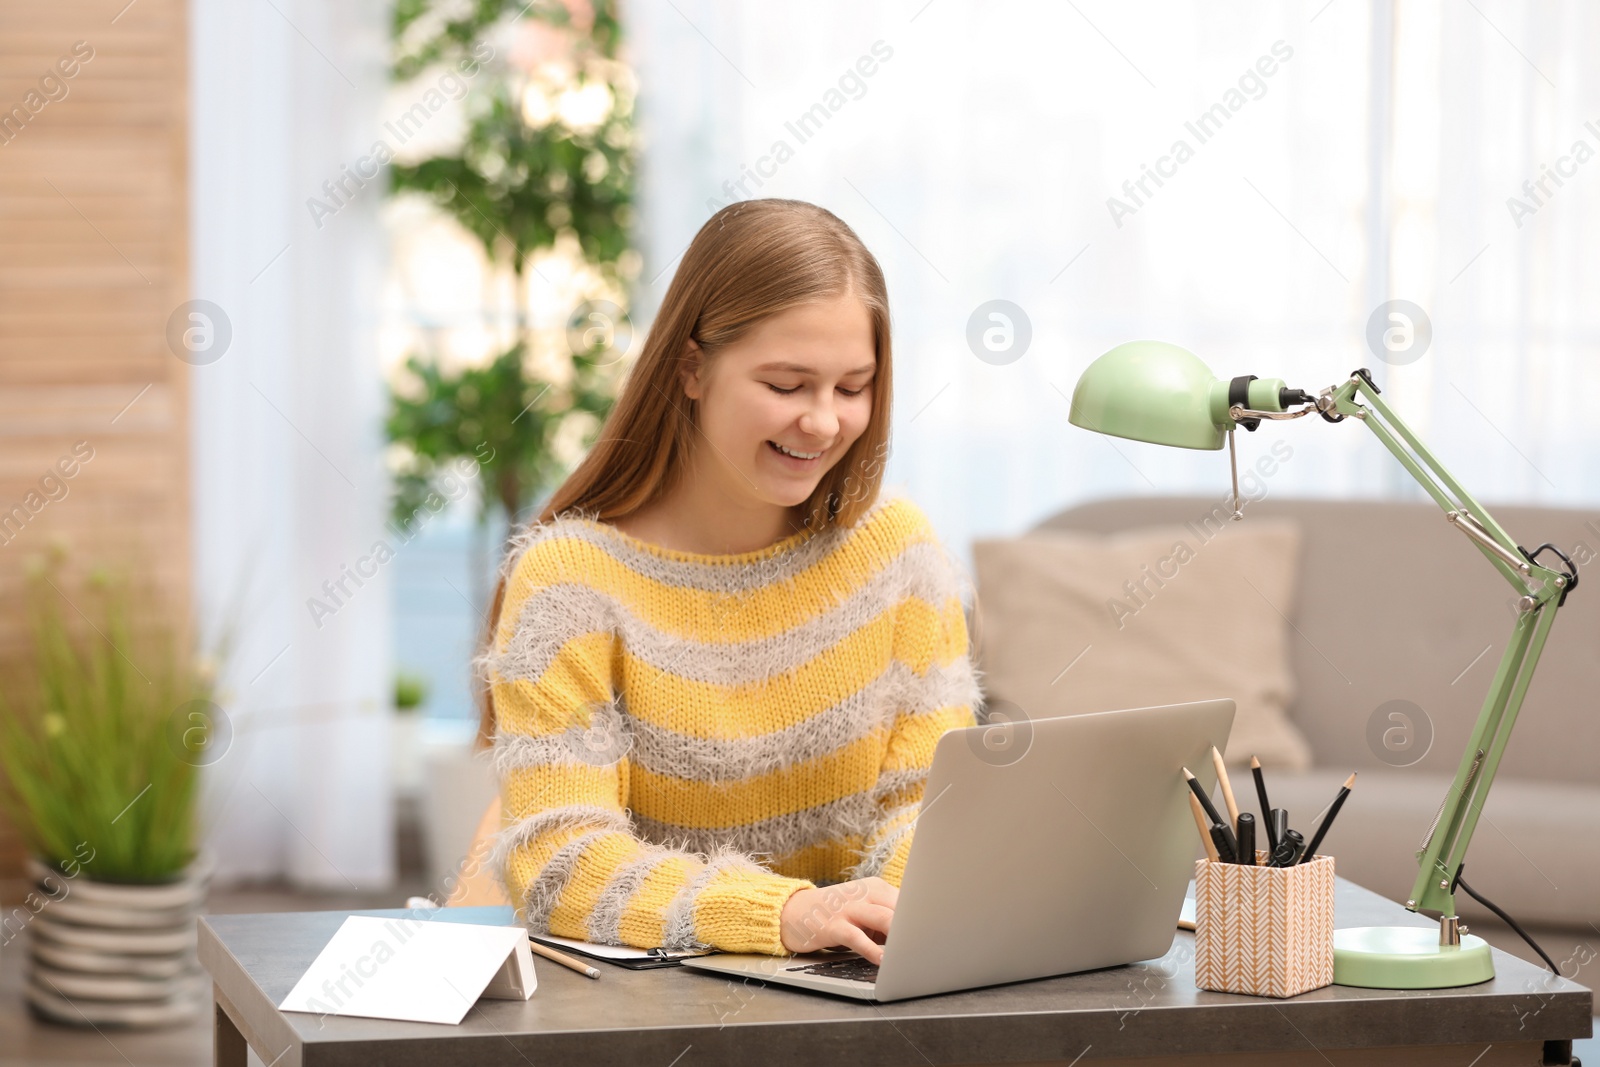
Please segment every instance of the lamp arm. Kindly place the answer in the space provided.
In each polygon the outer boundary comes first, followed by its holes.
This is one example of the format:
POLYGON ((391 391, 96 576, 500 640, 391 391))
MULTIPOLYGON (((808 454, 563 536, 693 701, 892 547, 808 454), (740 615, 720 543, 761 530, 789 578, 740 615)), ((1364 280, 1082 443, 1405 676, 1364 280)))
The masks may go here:
POLYGON ((1422 487, 1447 514, 1454 512, 1466 514, 1491 543, 1505 551, 1496 554, 1482 538, 1474 540, 1517 592, 1531 593, 1528 580, 1533 577, 1533 566, 1519 563, 1514 567, 1505 557, 1519 562, 1525 558, 1516 542, 1448 471, 1383 400, 1363 370, 1327 395, 1327 407, 1340 416, 1348 415, 1362 420, 1422 487), (1357 397, 1371 406, 1364 409, 1357 397))
POLYGON ((1539 565, 1457 481, 1383 400, 1364 369, 1342 385, 1324 392, 1316 406, 1331 422, 1350 416, 1361 420, 1520 594, 1519 615, 1458 768, 1455 779, 1416 854, 1420 869, 1406 908, 1414 911, 1437 910, 1444 916, 1455 916, 1454 890, 1467 849, 1555 617, 1567 591, 1576 586, 1575 566, 1565 573, 1539 565))

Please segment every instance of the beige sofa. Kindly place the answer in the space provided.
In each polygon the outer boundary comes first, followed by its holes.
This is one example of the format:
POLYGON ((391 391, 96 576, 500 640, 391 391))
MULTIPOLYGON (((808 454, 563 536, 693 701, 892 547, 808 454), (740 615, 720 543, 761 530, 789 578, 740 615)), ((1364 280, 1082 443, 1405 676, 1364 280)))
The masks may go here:
MULTIPOLYGON (((1416 876, 1415 854, 1447 791, 1513 625, 1512 589, 1431 503, 1267 499, 1249 504, 1245 518, 1286 517, 1298 521, 1304 535, 1288 644, 1295 689, 1288 713, 1312 745, 1313 769, 1269 776, 1272 803, 1289 808, 1296 826, 1323 808, 1352 769, 1360 776, 1331 836, 1339 874, 1397 900, 1405 900, 1416 876), (1416 705, 1431 723, 1434 739, 1426 755, 1409 767, 1390 766, 1369 745, 1368 724, 1376 708, 1396 699, 1416 705)), ((1599 564, 1562 607, 1468 851, 1464 873, 1473 888, 1525 923, 1600 929, 1600 591, 1599 564)), ((1217 501, 1198 498, 1146 497, 1099 501, 1070 509, 1044 521, 1037 529, 1101 534, 1188 522, 1212 512, 1217 501)), ((1550 541, 1581 560, 1600 550, 1600 512, 1490 506, 1501 525, 1527 548, 1550 541)), ((1249 778, 1235 783, 1242 810, 1256 807, 1249 778)), ((1464 893, 1457 893, 1461 913, 1470 918, 1488 914, 1464 893)), ((1244 596, 1222 610, 1257 610, 1244 596)))

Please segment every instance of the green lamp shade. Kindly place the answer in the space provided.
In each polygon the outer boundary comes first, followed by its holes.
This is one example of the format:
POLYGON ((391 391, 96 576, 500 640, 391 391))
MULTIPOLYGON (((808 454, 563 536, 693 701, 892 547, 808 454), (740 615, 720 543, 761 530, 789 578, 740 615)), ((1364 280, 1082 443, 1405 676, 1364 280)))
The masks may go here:
POLYGON ((1099 356, 1081 375, 1072 397, 1069 420, 1073 425, 1105 434, 1147 442, 1194 449, 1219 450, 1225 444, 1224 425, 1214 420, 1213 409, 1219 381, 1198 357, 1176 345, 1151 339, 1124 343, 1099 356))

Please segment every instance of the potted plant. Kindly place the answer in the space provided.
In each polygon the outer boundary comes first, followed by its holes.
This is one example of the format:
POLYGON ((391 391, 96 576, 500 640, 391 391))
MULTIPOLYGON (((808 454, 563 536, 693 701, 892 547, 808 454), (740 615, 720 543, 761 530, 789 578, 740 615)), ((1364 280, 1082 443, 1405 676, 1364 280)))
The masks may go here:
POLYGON ((29 932, 28 1003, 41 1018, 77 1025, 162 1025, 190 1020, 208 998, 207 984, 195 958, 196 922, 210 880, 211 862, 198 848, 196 809, 200 770, 226 748, 226 718, 212 701, 214 672, 190 653, 185 632, 147 596, 135 597, 126 585, 100 574, 81 584, 62 577, 59 552, 47 564, 31 566, 26 597, 32 641, 31 656, 6 668, 0 691, 0 796, 29 851, 30 892, 22 907, 7 913, 4 942, 29 932))

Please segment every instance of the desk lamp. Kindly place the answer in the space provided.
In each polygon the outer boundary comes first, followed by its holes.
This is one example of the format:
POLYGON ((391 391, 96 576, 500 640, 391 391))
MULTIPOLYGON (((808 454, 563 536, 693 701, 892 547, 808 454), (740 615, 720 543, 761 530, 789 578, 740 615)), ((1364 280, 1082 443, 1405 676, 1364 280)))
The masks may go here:
POLYGON ((1101 355, 1084 371, 1073 394, 1069 419, 1073 425, 1114 436, 1193 449, 1220 450, 1227 440, 1233 475, 1233 519, 1241 519, 1234 429, 1255 430, 1262 420, 1289 420, 1315 413, 1331 424, 1355 419, 1367 426, 1443 510, 1446 521, 1468 538, 1519 594, 1517 620, 1453 782, 1416 855, 1420 869, 1406 906, 1411 911, 1437 910, 1440 914, 1438 935, 1428 928, 1372 927, 1335 931, 1335 984, 1394 989, 1446 988, 1479 983, 1495 976, 1488 944, 1459 924, 1454 899, 1468 845, 1558 608, 1578 582, 1577 568, 1565 554, 1548 542, 1530 552, 1516 543, 1389 408, 1366 368, 1314 397, 1281 381, 1248 375, 1219 380, 1197 356, 1173 344, 1146 340, 1122 344, 1101 355), (1564 569, 1550 569, 1537 561, 1547 551, 1559 558, 1564 569))

